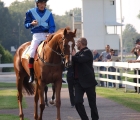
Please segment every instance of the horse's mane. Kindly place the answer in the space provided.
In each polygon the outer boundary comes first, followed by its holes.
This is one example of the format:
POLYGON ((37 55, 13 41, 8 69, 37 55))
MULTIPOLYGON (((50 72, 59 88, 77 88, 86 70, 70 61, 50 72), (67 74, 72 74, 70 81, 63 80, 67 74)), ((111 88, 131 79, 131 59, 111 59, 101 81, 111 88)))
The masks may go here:
POLYGON ((65 28, 61 28, 57 31, 56 32, 49 35, 45 41, 45 42, 49 42, 55 35, 61 34, 62 35, 65 29, 66 30, 68 31, 66 32, 72 32, 70 28, 71 27, 67 27, 65 28))
POLYGON ((71 31, 70 27, 67 26, 66 28, 62 28, 55 32, 58 33, 64 31, 66 29, 69 33, 71 31))
POLYGON ((56 33, 53 33, 49 35, 45 41, 49 42, 53 37, 55 34, 56 33))

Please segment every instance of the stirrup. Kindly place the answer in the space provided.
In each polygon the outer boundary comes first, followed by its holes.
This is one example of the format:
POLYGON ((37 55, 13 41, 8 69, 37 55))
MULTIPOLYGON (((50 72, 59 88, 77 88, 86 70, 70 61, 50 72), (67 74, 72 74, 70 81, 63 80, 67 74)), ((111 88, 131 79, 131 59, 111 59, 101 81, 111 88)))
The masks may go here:
POLYGON ((32 76, 30 76, 29 83, 32 83, 34 81, 34 77, 32 76))

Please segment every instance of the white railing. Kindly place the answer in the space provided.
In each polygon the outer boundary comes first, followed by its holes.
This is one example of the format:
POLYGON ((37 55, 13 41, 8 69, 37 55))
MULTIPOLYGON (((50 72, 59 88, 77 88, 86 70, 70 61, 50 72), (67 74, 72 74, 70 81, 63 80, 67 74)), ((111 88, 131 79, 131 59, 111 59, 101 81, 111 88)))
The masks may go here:
POLYGON ((138 69, 140 69, 140 63, 136 63, 120 62, 94 62, 93 65, 97 67, 97 70, 95 70, 96 72, 94 73, 98 73, 98 77, 96 77, 96 80, 99 81, 103 81, 107 83, 106 85, 105 83, 106 87, 109 87, 109 82, 117 84, 116 85, 117 90, 119 88, 119 84, 121 84, 125 86, 125 92, 126 92, 128 88, 127 89, 128 85, 131 86, 135 86, 137 87, 137 91, 139 92, 138 87, 140 87, 139 81, 140 75, 138 75, 138 69), (137 72, 137 74, 129 74, 128 72, 129 68, 131 70, 135 69, 137 72), (129 78, 137 78, 137 83, 127 81, 128 79, 129 78), (108 71, 108 68, 111 67, 111 66, 115 68, 116 68, 116 72, 114 72, 108 71), (100 71, 99 67, 100 67, 102 66, 106 67, 106 71, 100 71), (109 79, 109 76, 107 75, 115 75, 115 80, 113 79, 109 79), (121 76, 125 77, 125 80, 118 80, 118 77, 117 76, 123 77, 121 76), (101 79, 100 74, 102 74, 106 75, 106 78, 102 78, 101 79), (118 72, 118 69, 121 69, 121 72, 118 72))
MULTIPOLYGON (((93 65, 95 67, 97 67, 97 71, 95 68, 95 73, 99 74, 98 75, 98 77, 96 77, 96 79, 98 82, 101 81, 107 82, 106 87, 110 87, 108 85, 109 82, 117 84, 116 85, 116 89, 120 88, 119 87, 119 84, 123 84, 125 86, 125 90, 126 92, 128 88, 128 84, 130 86, 135 86, 137 87, 137 91, 139 92, 138 87, 140 87, 139 81, 140 77, 140 75, 138 75, 138 69, 140 69, 140 63, 136 63, 120 62, 94 62, 93 65), (135 69, 137 70, 137 74, 129 74, 128 71, 130 69, 135 69), (131 82, 128 81, 128 78, 137 78, 137 83, 131 82), (111 67, 112 65, 115 69, 116 67, 116 72, 112 72, 108 71, 108 68, 111 67), (105 71, 100 71, 99 67, 100 67, 103 66, 107 68, 107 70, 105 71), (108 75, 113 75, 117 76, 115 78, 115 81, 114 79, 110 79, 109 80, 108 75), (117 77, 118 79, 117 75, 118 76, 125 77, 125 80, 118 80, 117 77), (100 78, 100 74, 103 74, 107 76, 106 78, 100 78), (120 72, 119 71, 118 73, 118 69, 124 70, 120 72)), ((7 67, 13 67, 13 63, 9 63, 5 64, 0 64, 0 68, 7 67)), ((66 81, 66 80, 64 77, 63 79, 66 81)), ((66 72, 63 73, 66 74, 66 72)))
POLYGON ((7 67, 5 68, 14 67, 13 63, 7 63, 5 64, 0 64, 0 68, 4 68, 7 67))
MULTIPOLYGON (((10 68, 14 67, 13 63, 7 63, 5 64, 0 64, 0 69, 3 68, 10 68)), ((65 77, 62 78, 66 83, 62 83, 64 84, 68 84, 67 83, 67 81, 65 77)), ((11 73, 16 74, 13 72, 5 72, 6 74, 10 74, 11 73)), ((65 72, 62 73, 65 74, 66 74, 66 70, 65 72)))

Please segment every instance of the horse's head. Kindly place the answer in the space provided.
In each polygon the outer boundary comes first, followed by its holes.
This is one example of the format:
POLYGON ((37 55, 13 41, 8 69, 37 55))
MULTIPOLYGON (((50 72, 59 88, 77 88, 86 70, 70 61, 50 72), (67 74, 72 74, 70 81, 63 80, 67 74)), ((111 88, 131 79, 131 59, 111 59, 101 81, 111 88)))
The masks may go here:
POLYGON ((72 59, 70 58, 72 58, 71 54, 73 49, 74 49, 75 44, 74 37, 76 37, 76 28, 74 32, 72 32, 69 28, 65 28, 63 31, 62 36, 62 41, 60 41, 64 43, 60 45, 61 52, 63 53, 65 60, 65 66, 67 67, 72 64, 72 59))

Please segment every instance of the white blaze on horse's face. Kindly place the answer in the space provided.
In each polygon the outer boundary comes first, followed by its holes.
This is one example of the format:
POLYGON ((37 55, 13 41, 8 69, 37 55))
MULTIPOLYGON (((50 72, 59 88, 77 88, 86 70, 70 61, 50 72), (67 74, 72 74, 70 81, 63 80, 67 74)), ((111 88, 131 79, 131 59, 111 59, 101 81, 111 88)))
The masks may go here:
POLYGON ((68 44, 70 47, 70 54, 72 51, 72 46, 73 42, 71 41, 69 41, 68 44))
POLYGON ((72 54, 71 56, 72 50, 72 46, 73 42, 71 41, 69 41, 68 44, 70 47, 69 46, 70 52, 70 58, 69 56, 70 60, 70 64, 71 64, 72 54))

